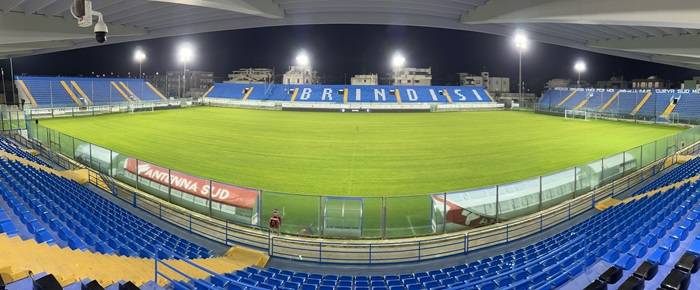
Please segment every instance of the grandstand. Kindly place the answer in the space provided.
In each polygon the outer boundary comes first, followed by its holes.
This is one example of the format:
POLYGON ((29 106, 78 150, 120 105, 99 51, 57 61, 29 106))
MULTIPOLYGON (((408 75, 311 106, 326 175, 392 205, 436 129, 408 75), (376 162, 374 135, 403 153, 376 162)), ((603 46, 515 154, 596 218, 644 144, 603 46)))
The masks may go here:
POLYGON ((244 100, 306 102, 323 102, 346 103, 350 102, 361 103, 371 103, 376 102, 385 103, 389 102, 396 103, 442 103, 465 102, 494 102, 490 95, 481 86, 465 87, 443 86, 445 87, 379 86, 310 85, 302 86, 273 84, 267 85, 258 85, 217 83, 207 95, 208 98, 215 98, 244 100))
MULTIPOLYGON (((556 210, 552 217, 569 216, 562 221, 577 221, 575 225, 554 232, 536 242, 474 260, 425 271, 382 272, 378 270, 358 275, 332 274, 266 265, 267 255, 249 250, 222 250, 222 245, 238 243, 261 249, 273 256, 335 262, 354 261, 366 253, 328 242, 312 245, 302 238, 275 237, 261 228, 239 230, 230 223, 264 223, 265 213, 260 213, 260 191, 216 183, 122 156, 90 144, 46 129, 46 140, 39 127, 10 127, 10 139, 0 139, 0 190, 3 196, 0 205, 0 246, 36 252, 45 257, 66 256, 75 260, 74 253, 85 253, 114 269, 143 269, 155 264, 155 278, 143 276, 145 271, 88 272, 85 268, 63 267, 59 264, 24 263, 17 255, 0 264, 0 273, 13 289, 26 289, 33 279, 56 277, 57 283, 66 288, 82 286, 93 280, 102 285, 116 287, 132 280, 140 288, 195 289, 508 289, 575 289, 589 287, 664 287, 677 290, 691 284, 700 259, 700 208, 700 160, 693 157, 698 153, 694 131, 687 131, 654 144, 651 158, 643 146, 594 163, 540 178, 536 185, 532 180, 501 187, 500 194, 505 200, 491 200, 489 191, 430 195, 434 220, 432 232, 457 230, 457 235, 433 239, 419 239, 417 248, 410 244, 392 243, 369 252, 369 263, 409 262, 487 250, 491 246, 541 233, 561 221, 547 222, 539 212, 539 226, 516 227, 532 221, 539 209, 556 210), (88 167, 82 172, 61 170, 56 164, 72 160, 88 167), (162 219, 154 223, 123 207, 128 204, 162 219), (488 232, 502 227, 494 218, 506 223, 505 239, 488 232), (481 236, 470 230, 464 236, 458 231, 481 227, 480 222, 489 225, 481 236), (629 192, 624 191, 661 172, 662 176, 629 192), (207 203, 207 189, 190 189, 190 185, 203 186, 208 182, 212 192, 207 203), (211 217, 193 224, 193 212, 211 217), (198 245, 192 233, 213 240, 198 245), (404 257, 393 252, 415 251, 418 256, 404 257), (537 202, 527 191, 539 185, 537 202), (153 207, 152 196, 165 200, 153 207), (225 225, 218 224, 212 218, 225 218, 225 225), (188 229, 189 233, 181 233, 169 227, 188 229), (179 206, 177 212, 162 207, 179 206), (28 278, 27 269, 38 274, 28 278), (579 193, 584 191, 591 190, 591 197, 579 193), (580 208, 572 215, 573 204, 580 208), (125 190, 145 192, 125 194, 125 190), (19 141, 35 150, 21 147, 19 141), (192 211, 183 216, 180 210, 192 211), (330 245, 336 250, 323 250, 330 245)), ((230 99, 242 102, 263 102, 358 103, 493 103, 484 91, 468 87, 431 87, 419 88, 382 86, 359 88, 344 86, 227 85, 216 84, 207 97, 211 99, 230 99)), ((654 104, 664 117, 670 112, 693 114, 692 92, 678 97, 676 106, 670 106, 678 93, 646 92, 639 102, 626 101, 642 93, 621 91, 554 90, 546 92, 539 104, 555 102, 565 108, 602 112, 637 107, 640 114, 648 114, 648 104, 654 104), (655 104, 656 99, 668 99, 668 104, 655 104)), ((63 100, 98 105, 103 98, 86 84, 112 86, 125 102, 144 102, 159 98, 156 90, 149 95, 139 92, 142 80, 106 80, 62 78, 63 100), (67 92, 72 87, 75 95, 75 99, 67 92)), ((323 214, 324 228, 302 230, 324 230, 353 238, 366 232, 364 219, 378 218, 345 205, 351 198, 339 198, 340 207, 323 214)), ((55 79, 39 80, 29 77, 22 80, 30 94, 47 82, 52 90, 55 79)), ((52 98, 38 98, 38 108, 55 106, 52 98)))
MULTIPOLYGON (((426 272, 385 275, 340 275, 318 274, 264 267, 258 263, 239 271, 214 271, 179 282, 171 282, 168 287, 180 289, 216 287, 262 289, 373 289, 382 287, 400 289, 463 289, 480 288, 561 287, 581 284, 582 275, 604 263, 621 267, 648 259, 640 255, 631 263, 627 247, 604 244, 608 238, 589 231, 599 218, 609 222, 622 221, 629 216, 615 216, 616 209, 632 204, 647 205, 628 199, 624 204, 604 211, 576 227, 519 250, 498 254, 488 259, 426 272), (593 249, 596 255, 579 253, 593 249), (608 248, 616 248, 617 254, 610 252, 608 248), (576 247, 583 244, 597 248, 576 247)), ((190 262, 194 259, 206 261, 208 257, 217 255, 203 247, 182 239, 131 215, 93 191, 51 172, 50 168, 38 169, 12 159, 1 164, 8 184, 21 184, 7 187, 8 219, 3 221, 3 228, 7 225, 7 232, 22 238, 55 245, 60 248, 79 249, 97 254, 152 258, 155 264, 172 262, 158 260, 178 258, 190 262), (89 219, 81 211, 99 208, 103 213, 89 219), (46 200, 41 206, 30 206, 38 200, 46 200), (114 216, 127 225, 112 222, 114 216), (78 200, 77 196, 92 196, 78 200), (135 227, 139 232, 128 231, 135 227), (29 218, 27 212, 37 217, 29 218)), ((607 158, 598 170, 595 164, 545 177, 546 181, 540 185, 539 203, 533 203, 531 194, 520 194, 529 189, 531 182, 500 187, 504 200, 494 202, 488 197, 483 197, 485 202, 477 201, 477 191, 432 196, 435 212, 448 219, 444 224, 437 217, 435 226, 460 225, 457 230, 476 226, 480 221, 491 225, 494 212, 504 221, 520 223, 520 217, 537 211, 539 205, 553 206, 572 198, 570 191, 576 187, 580 191, 623 177, 620 181, 625 187, 611 190, 618 193, 666 167, 676 159, 664 149, 682 150, 692 143, 692 131, 683 134, 665 141, 662 147, 652 146, 652 157, 646 157, 649 151, 641 148, 607 158), (480 215, 480 220, 467 215, 465 221, 453 214, 461 215, 467 211, 480 215), (567 172, 581 177, 570 185, 567 172), (654 167, 640 171, 642 175, 628 175, 636 169, 654 167), (652 162, 656 156, 662 156, 658 162, 652 162)), ((28 136, 37 136, 34 145, 39 152, 56 148, 60 151, 42 157, 61 155, 63 159, 74 159, 100 172, 94 172, 93 178, 103 180, 90 182, 109 191, 120 192, 116 187, 132 185, 145 192, 145 196, 156 196, 168 202, 214 217, 219 210, 223 213, 235 212, 235 217, 246 217, 251 224, 265 222, 256 206, 243 198, 245 189, 212 182, 214 192, 219 193, 222 189, 235 192, 236 200, 214 199, 209 203, 197 199, 202 193, 185 185, 162 186, 162 179, 205 184, 209 181, 179 173, 170 174, 169 169, 108 153, 103 157, 104 149, 46 129, 30 128, 28 136), (127 185, 117 185, 109 176, 125 181, 127 185)), ((314 253, 304 253, 304 240, 271 237, 261 245, 254 231, 237 231, 227 223, 243 223, 246 219, 226 220, 223 243, 233 241, 265 249, 274 256, 290 258, 299 255, 314 260, 314 253), (301 243, 302 248, 281 246, 287 243, 301 243)), ((666 194, 674 191, 667 186, 679 182, 686 184, 678 191, 692 195, 695 185, 689 186, 689 178, 698 175, 700 164, 694 158, 650 184, 629 194, 638 195, 648 194, 651 202, 662 196, 678 196, 673 202, 682 202, 685 195, 666 194)), ((437 246, 442 252, 433 253, 428 249, 419 250, 418 259, 455 254, 455 246, 465 253, 492 244, 477 236, 455 242, 451 236, 447 245, 437 246)), ((337 226, 323 226, 329 233, 333 230, 343 235, 357 229, 347 229, 351 221, 342 219, 348 215, 339 212, 356 210, 344 207, 324 215, 325 225, 332 220, 337 226)), ((193 226, 180 216, 168 221, 219 241, 221 232, 212 224, 193 226)), ((378 263, 397 261, 412 261, 410 257, 397 257, 390 248, 376 249, 377 253, 368 255, 378 263)), ((321 250, 317 261, 339 261, 358 259, 343 250, 321 250)), ((23 150, 11 140, 4 140, 3 148, 34 163, 50 164, 23 150)), ((162 215, 162 208, 150 206, 143 209, 158 216, 162 215)), ((526 236, 531 233, 515 230, 505 236, 526 236)), ((669 209, 675 205, 666 198, 652 204, 668 204, 669 209)), ((592 206, 589 197, 579 196, 585 205, 592 206)), ((372 214, 360 214, 360 219, 377 218, 372 214)), ((594 195, 593 199, 602 201, 607 195, 594 195)), ((125 201, 139 200, 134 196, 126 195, 125 201)), ((361 220, 359 233, 363 235, 365 223, 361 220)), ((631 248, 640 242, 628 240, 631 248)), ((435 244, 437 240, 426 240, 424 244, 435 244)), ((160 273, 161 277, 170 277, 173 273, 160 273)), ((23 140, 21 135, 13 135, 14 140, 23 140)), ((600 99, 613 98, 611 92, 600 99)), ((566 209, 571 219, 571 203, 566 209)), ((637 211, 628 211, 650 214, 654 211, 637 211)), ((582 96, 578 103, 587 100, 582 96)), ((148 281, 139 280, 142 286, 148 281)), ((540 220, 540 232, 544 229, 540 220)), ((399 248, 409 246, 398 244, 399 248)))
MULTIPOLYGON (((411 272, 382 275, 365 275, 321 274, 267 267, 257 264, 235 270, 208 271, 203 274, 181 273, 183 278, 171 281, 168 287, 175 289, 411 289, 526 289, 583 288, 590 284, 599 286, 643 285, 647 287, 682 287, 665 289, 684 289, 697 269, 700 256, 700 227, 695 226, 700 220, 700 189, 698 181, 700 174, 700 159, 694 158, 670 170, 654 181, 629 193, 629 197, 563 231, 530 245, 471 262, 423 272, 411 272)), ((186 260, 209 257, 210 251, 185 241, 138 218, 83 186, 60 175, 46 166, 24 159, 28 155, 14 150, 0 162, 2 196, 8 207, 2 206, 0 226, 4 234, 64 248, 77 249, 101 254, 166 259, 178 258, 186 260)), ((16 272, 1 272, 12 289, 24 289, 29 281, 25 274, 16 272)), ((90 282, 67 277, 65 272, 48 266, 59 278, 67 286, 90 282)), ((138 280, 139 285, 157 288, 160 282, 138 280)), ((12 141, 3 139, 4 148, 18 148, 12 141)), ((173 272, 161 272, 159 276, 169 278, 177 274, 173 272)), ((98 282, 124 284, 103 278, 98 282)), ((15 271, 0 265, 2 271, 15 271)), ((46 273, 39 273, 35 278, 45 277, 46 273)), ((171 262, 156 262, 164 266, 171 262)), ((19 250, 24 244, 16 244, 19 250)), ((217 266, 201 263, 212 268, 217 266)), ((19 243, 16 239, 7 242, 19 243)))
MULTIPOLYGON (((459 109, 498 109, 504 106, 495 102, 488 92, 482 87, 435 86, 431 87, 389 86, 300 85, 260 84, 242 84, 216 83, 203 95, 207 103, 215 105, 243 105, 265 107, 282 105, 287 108, 324 110, 328 109, 430 110, 434 109, 430 105, 439 105, 442 110, 459 109)), ((42 109, 50 109, 53 117, 56 109, 81 108, 106 105, 133 104, 152 102, 168 102, 167 98, 150 83, 142 79, 46 77, 25 76, 17 78, 16 83, 20 92, 19 96, 40 116, 42 109)), ((70 115, 75 115, 72 110, 70 115)))
POLYGON ((167 99, 157 89, 148 82, 142 79, 98 78, 70 77, 47 77, 23 76, 16 79, 16 83, 19 89, 20 98, 24 99, 26 103, 36 108, 84 107, 143 101, 161 101, 167 99))
POLYGON ((700 118, 700 107, 696 101, 700 96, 700 91, 694 90, 625 90, 603 89, 563 88, 547 89, 538 102, 538 107, 543 110, 560 111, 567 109, 603 113, 609 113, 620 118, 641 118, 669 122, 675 113, 681 120, 688 122, 700 118))
MULTIPOLYGON (((103 259, 103 266, 110 266, 113 270, 129 266, 115 257, 131 257, 151 259, 195 259, 209 263, 210 267, 225 269, 240 267, 237 261, 224 258, 212 258, 212 251, 175 235, 135 215, 77 182, 74 174, 55 170, 46 163, 20 149, 12 141, 2 138, 0 155, 0 194, 2 198, 0 205, 0 246, 5 247, 10 243, 18 250, 32 248, 36 255, 46 258, 55 255, 70 259, 77 259, 77 253, 90 253, 95 261, 103 259), (49 246, 36 248, 36 244, 49 246)), ((30 270, 39 274, 36 278, 46 275, 36 271, 53 268, 54 274, 63 276, 64 287, 73 283, 82 284, 75 279, 97 278, 105 275, 96 272, 92 278, 87 270, 74 267, 62 269, 60 263, 51 264, 49 260, 31 258, 32 253, 25 251, 20 253, 27 261, 21 262, 5 255, 0 264, 0 273, 6 284, 18 279, 17 289, 22 289, 27 272, 14 271, 24 265, 34 265, 30 270), (79 278, 76 274, 88 275, 79 278)), ((100 279, 102 283, 122 284, 121 279, 100 279)), ((141 260, 148 270, 154 263, 141 260)), ((138 277, 134 274, 128 273, 122 278, 138 277)), ((148 281, 139 276, 139 285, 148 281)), ((118 272, 107 274, 112 277, 119 276, 118 272)))

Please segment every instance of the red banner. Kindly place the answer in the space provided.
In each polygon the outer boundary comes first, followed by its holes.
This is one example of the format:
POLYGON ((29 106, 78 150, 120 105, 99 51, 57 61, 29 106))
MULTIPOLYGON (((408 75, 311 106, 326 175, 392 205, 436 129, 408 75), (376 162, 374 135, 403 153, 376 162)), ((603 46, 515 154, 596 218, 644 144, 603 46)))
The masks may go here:
MULTIPOLYGON (((176 172, 171 172, 166 168, 147 163, 141 162, 138 165, 138 176, 166 186, 170 183, 171 187, 174 189, 208 199, 211 191, 211 196, 214 201, 242 208, 246 208, 250 209, 254 207, 259 193, 257 190, 229 185, 215 182, 211 182, 212 189, 210 192, 210 181, 176 172)), ((125 169, 130 172, 136 174, 137 164, 137 160, 132 158, 127 158, 124 165, 125 169)))

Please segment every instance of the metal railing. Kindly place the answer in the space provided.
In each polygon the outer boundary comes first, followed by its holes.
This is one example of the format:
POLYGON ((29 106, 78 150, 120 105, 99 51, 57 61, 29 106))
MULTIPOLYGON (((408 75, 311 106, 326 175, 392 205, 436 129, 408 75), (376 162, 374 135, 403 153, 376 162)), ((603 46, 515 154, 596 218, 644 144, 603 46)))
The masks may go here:
POLYGON ((25 108, 24 113, 27 119, 41 119, 48 118, 71 117, 93 116, 106 114, 130 112, 141 111, 150 111, 171 108, 176 108, 192 106, 195 102, 193 99, 174 99, 172 100, 142 101, 118 102, 108 104, 82 107, 76 107, 72 106, 64 107, 30 108, 25 108))

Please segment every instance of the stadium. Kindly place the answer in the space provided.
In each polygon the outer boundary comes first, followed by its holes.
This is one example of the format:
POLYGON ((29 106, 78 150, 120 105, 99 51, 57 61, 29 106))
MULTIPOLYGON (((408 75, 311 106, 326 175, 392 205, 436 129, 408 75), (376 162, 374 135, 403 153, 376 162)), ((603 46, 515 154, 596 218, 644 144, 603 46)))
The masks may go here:
POLYGON ((700 77, 692 77, 698 68, 698 4, 680 1, 664 3, 645 0, 585 1, 442 0, 438 1, 146 0, 0 0, 0 62, 3 83, 0 130, 0 289, 179 289, 419 290, 424 289, 699 289, 700 281, 700 157, 700 77), (280 73, 286 40, 304 38, 308 47, 292 50, 291 64, 280 73), (633 76, 655 70, 667 77, 591 79, 614 69, 633 76), (462 57, 495 71, 476 74, 458 72, 471 64, 462 57), (444 36, 464 36, 470 50, 463 57, 459 40, 444 36), (489 43, 507 44, 508 61, 489 43), (573 67, 559 60, 576 55, 573 67), (219 78, 218 66, 234 72, 219 78), (560 71, 573 72, 572 80, 562 78, 560 71), (233 61, 262 67, 230 66, 233 61), (134 58, 125 64, 123 54, 134 58))

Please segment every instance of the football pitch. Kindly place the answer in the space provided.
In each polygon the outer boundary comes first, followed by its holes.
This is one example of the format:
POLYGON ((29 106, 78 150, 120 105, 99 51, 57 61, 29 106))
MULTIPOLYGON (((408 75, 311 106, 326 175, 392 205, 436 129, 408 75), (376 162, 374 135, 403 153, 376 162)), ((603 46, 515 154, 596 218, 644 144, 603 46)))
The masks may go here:
POLYGON ((599 120, 585 121, 525 112, 499 111, 427 113, 369 113, 297 112, 205 107, 175 110, 40 120, 42 125, 123 154, 178 171, 237 185, 262 189, 261 224, 265 224, 273 209, 280 209, 285 217, 282 232, 316 235, 323 227, 320 223, 334 220, 342 226, 361 226, 361 237, 376 237, 382 234, 382 227, 386 228, 386 237, 399 237, 432 234, 432 204, 428 194, 510 182, 556 171, 602 158, 679 132, 682 128, 599 120), (363 197, 358 200, 327 200, 316 195, 363 197), (382 221, 382 208, 386 208, 386 220, 382 221))
POLYGON ((563 118, 524 112, 497 111, 433 113, 373 113, 367 114, 271 111, 227 108, 200 107, 196 108, 151 112, 42 120, 39 124, 112 150, 172 169, 233 184, 279 192, 364 197, 409 195, 450 191, 519 180, 555 171, 601 158, 679 132, 680 128, 665 126, 639 125, 625 122, 568 120, 563 118))

